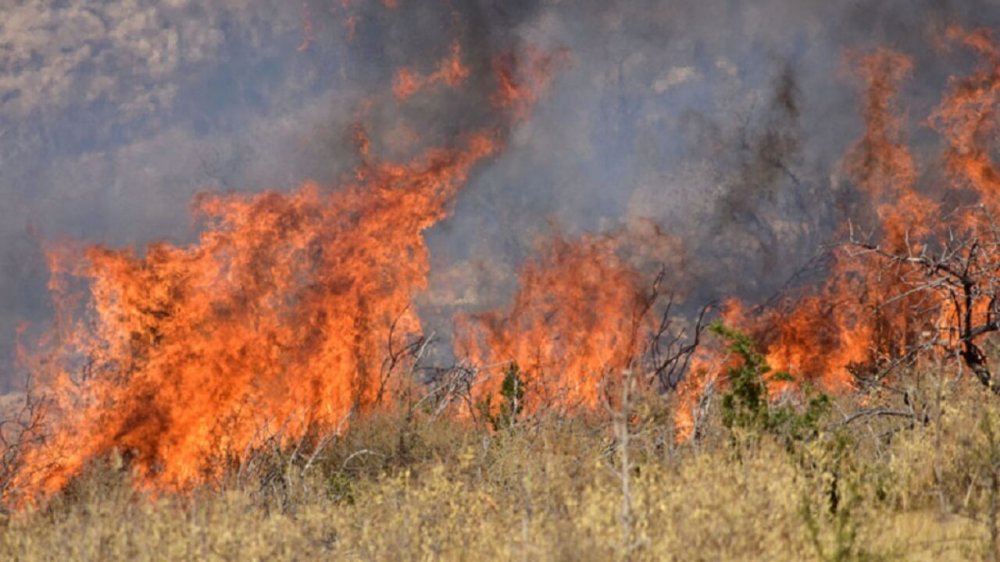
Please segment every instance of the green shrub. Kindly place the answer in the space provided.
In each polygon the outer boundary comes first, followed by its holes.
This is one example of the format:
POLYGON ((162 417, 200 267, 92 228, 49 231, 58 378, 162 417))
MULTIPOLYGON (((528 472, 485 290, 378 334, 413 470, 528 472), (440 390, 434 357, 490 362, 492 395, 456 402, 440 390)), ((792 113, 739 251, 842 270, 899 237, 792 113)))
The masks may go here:
POLYGON ((791 449, 794 443, 816 436, 822 416, 830 409, 830 398, 824 393, 818 392, 808 384, 801 385, 800 390, 805 400, 804 406, 787 403, 776 405, 771 402, 768 385, 769 381, 794 381, 792 374, 785 372, 778 372, 766 377, 773 370, 767 363, 766 358, 747 334, 725 326, 720 321, 710 325, 710 330, 727 341, 729 350, 737 356, 738 364, 728 369, 726 374, 729 385, 721 400, 722 422, 734 443, 747 441, 751 445, 766 433, 779 438, 791 449))
POLYGON ((513 361, 505 370, 500 392, 500 403, 494 413, 492 397, 488 395, 478 403, 478 407, 483 419, 487 420, 495 431, 507 430, 513 428, 524 408, 524 400, 526 389, 526 385, 521 372, 517 364, 513 361))

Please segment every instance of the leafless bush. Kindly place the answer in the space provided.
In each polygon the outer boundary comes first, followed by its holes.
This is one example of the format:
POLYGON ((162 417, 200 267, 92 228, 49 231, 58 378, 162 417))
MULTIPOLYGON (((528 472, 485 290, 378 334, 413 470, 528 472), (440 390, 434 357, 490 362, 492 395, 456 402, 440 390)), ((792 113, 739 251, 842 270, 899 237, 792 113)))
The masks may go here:
POLYGON ((887 266, 898 279, 900 291, 880 305, 887 306, 919 294, 930 298, 917 300, 921 304, 902 312, 918 319, 925 319, 936 328, 919 344, 914 344, 900 355, 900 359, 910 359, 932 348, 937 348, 954 357, 959 357, 983 385, 1000 395, 1000 388, 991 371, 982 344, 986 336, 1000 329, 1000 233, 994 215, 985 206, 956 210, 968 218, 962 231, 949 227, 944 235, 931 244, 907 239, 902 251, 894 251, 872 241, 872 235, 861 235, 852 228, 849 242, 857 258, 873 256, 887 266))
POLYGON ((35 394, 29 383, 26 393, 15 411, 3 413, 0 419, 0 497, 7 501, 14 492, 13 487, 15 478, 24 468, 24 456, 28 448, 37 443, 43 438, 44 400, 35 394))

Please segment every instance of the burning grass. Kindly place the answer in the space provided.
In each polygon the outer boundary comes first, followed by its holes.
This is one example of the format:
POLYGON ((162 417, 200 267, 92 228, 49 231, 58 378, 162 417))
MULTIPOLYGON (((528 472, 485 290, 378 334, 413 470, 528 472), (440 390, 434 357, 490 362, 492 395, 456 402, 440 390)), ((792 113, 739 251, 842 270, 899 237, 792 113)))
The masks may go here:
POLYGON ((957 382, 943 371, 912 372, 901 395, 838 399, 816 423, 814 434, 789 441, 787 434, 741 427, 737 441, 724 423, 720 399, 713 402, 700 441, 676 445, 669 420, 673 406, 656 396, 637 395, 630 414, 630 520, 619 517, 623 493, 618 439, 605 420, 527 414, 501 430, 423 413, 379 412, 353 425, 313 455, 319 440, 260 448, 239 467, 224 468, 221 484, 185 494, 151 497, 131 484, 143 476, 114 453, 92 465, 42 508, 7 516, 0 527, 0 555, 7 559, 347 559, 498 559, 647 560, 680 559, 856 560, 860 559, 967 560, 988 557, 999 493, 992 479, 1000 449, 1000 407, 971 379, 957 382))
MULTIPOLYGON (((708 344, 702 343, 705 311, 686 327, 677 328, 673 285, 683 285, 684 271, 663 258, 652 284, 638 255, 656 253, 626 232, 551 239, 524 265, 511 305, 458 318, 458 366, 434 371, 424 387, 416 379, 427 344, 413 303, 427 285, 430 259, 422 232, 444 218, 475 165, 499 151, 505 127, 525 119, 563 55, 527 51, 493 60, 496 92, 481 101, 507 117, 502 126, 463 136, 457 147, 429 150, 403 165, 374 160, 366 136, 357 137, 363 163, 347 183, 332 190, 309 184, 288 194, 204 195, 195 202, 204 227, 197 244, 156 244, 144 252, 59 246, 49 252, 57 319, 39 357, 25 359, 32 376, 26 415, 4 428, 3 503, 14 510, 0 527, 0 553, 14 559, 202 558, 693 559, 962 559, 1000 556, 1000 388, 988 366, 987 335, 1000 330, 1000 229, 997 222, 995 143, 1000 53, 988 32, 952 29, 947 37, 982 59, 972 76, 954 79, 928 122, 946 142, 942 183, 926 186, 908 146, 897 90, 915 68, 904 54, 883 50, 850 57, 862 89, 866 130, 843 162, 868 210, 866 237, 845 223, 847 243, 832 251, 827 280, 760 309, 729 300, 708 344)), ((471 79, 458 42, 430 74, 400 69, 393 92, 399 102, 471 79)))
POLYGON ((337 427, 355 410, 362 411, 386 397, 387 369, 382 360, 386 345, 404 347, 419 331, 419 321, 409 305, 414 294, 425 285, 428 266, 422 231, 440 218, 473 164, 494 151, 487 136, 476 136, 464 151, 432 151, 407 166, 371 165, 358 171, 358 184, 331 192, 309 184, 292 194, 267 193, 250 197, 206 195, 197 202, 206 224, 199 243, 190 247, 154 246, 143 256, 93 246, 81 255, 59 247, 50 253, 60 321, 45 367, 35 370, 36 390, 46 394, 47 436, 43 444, 25 449, 24 466, 12 488, 29 498, 57 491, 87 462, 117 448, 127 452, 144 474, 142 482, 158 490, 181 489, 219 477, 217 460, 240 456, 263 437, 279 433, 295 439, 313 425, 337 427), (74 308, 79 301, 71 286, 81 280, 90 285, 84 312, 74 308))

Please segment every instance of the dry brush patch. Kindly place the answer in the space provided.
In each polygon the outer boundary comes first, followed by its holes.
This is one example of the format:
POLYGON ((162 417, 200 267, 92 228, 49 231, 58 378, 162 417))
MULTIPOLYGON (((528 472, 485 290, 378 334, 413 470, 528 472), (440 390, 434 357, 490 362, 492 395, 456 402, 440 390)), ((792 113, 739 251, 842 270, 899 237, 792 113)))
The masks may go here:
POLYGON ((307 559, 329 557, 348 559, 483 559, 650 560, 769 559, 773 560, 962 559, 989 557, 998 501, 995 481, 1000 409, 973 379, 956 382, 946 371, 928 371, 912 377, 907 391, 915 416, 884 416, 873 412, 907 409, 899 395, 883 395, 881 403, 860 405, 857 398, 836 398, 811 435, 789 442, 786 435, 762 429, 749 448, 733 442, 718 405, 711 407, 702 440, 677 446, 667 431, 673 401, 654 394, 637 394, 630 404, 627 445, 612 422, 596 417, 535 417, 502 430, 452 419, 384 411, 358 421, 330 443, 260 449, 253 467, 232 468, 222 483, 183 494, 150 495, 135 488, 127 461, 116 453, 94 465, 45 505, 7 516, 0 527, 0 554, 6 559, 307 559), (622 536, 622 493, 629 493, 629 535, 622 536), (628 465, 621 466, 620 447, 629 446, 628 465), (621 469, 631 474, 627 492, 622 488, 621 469))

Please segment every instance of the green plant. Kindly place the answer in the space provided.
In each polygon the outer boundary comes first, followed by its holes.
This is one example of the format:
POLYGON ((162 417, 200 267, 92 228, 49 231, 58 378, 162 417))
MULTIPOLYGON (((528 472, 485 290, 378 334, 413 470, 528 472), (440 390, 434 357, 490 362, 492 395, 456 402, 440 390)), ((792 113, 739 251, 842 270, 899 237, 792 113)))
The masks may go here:
POLYGON ((876 555, 869 551, 859 538, 861 523, 857 514, 865 499, 861 479, 866 471, 860 470, 855 465, 851 452, 856 443, 844 432, 837 432, 814 447, 811 455, 807 455, 818 483, 817 489, 811 493, 807 490, 802 499, 801 514, 811 542, 819 559, 831 562, 842 562, 878 559, 876 555))
POLYGON ((777 405, 770 403, 768 381, 794 381, 794 377, 788 372, 778 372, 766 377, 772 370, 750 336, 738 330, 732 329, 717 321, 710 325, 710 330, 727 341, 729 350, 737 356, 738 363, 726 371, 729 387, 721 399, 722 421, 734 441, 745 439, 755 441, 761 434, 770 434, 782 439, 789 448, 796 442, 815 436, 818 432, 821 418, 830 409, 830 398, 806 383, 799 387, 805 401, 804 405, 785 404, 777 405))
POLYGON ((767 364, 765 358, 757 349, 749 336, 737 330, 729 328, 717 321, 710 326, 710 331, 726 340, 730 351, 738 356, 740 363, 727 371, 729 390, 723 396, 721 405, 723 425, 730 431, 747 430, 754 432, 767 429, 771 423, 767 385, 764 377, 771 369, 767 364))
POLYGON ((494 412, 492 396, 487 396, 479 402, 478 407, 483 419, 487 420, 495 431, 499 431, 513 428, 524 408, 524 400, 526 385, 518 365, 512 361, 505 370, 500 392, 500 403, 494 412))

